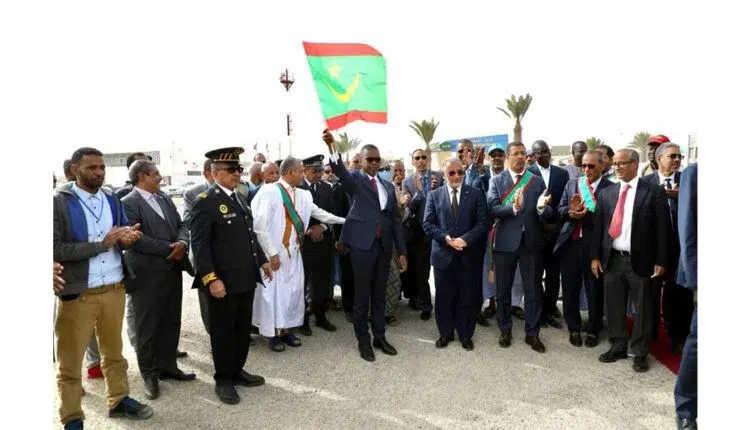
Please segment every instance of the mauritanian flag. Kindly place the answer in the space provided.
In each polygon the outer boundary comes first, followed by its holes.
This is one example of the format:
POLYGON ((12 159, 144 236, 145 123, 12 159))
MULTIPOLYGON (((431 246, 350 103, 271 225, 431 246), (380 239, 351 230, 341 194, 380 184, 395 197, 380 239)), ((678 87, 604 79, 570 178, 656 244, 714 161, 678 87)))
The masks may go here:
POLYGON ((328 129, 336 130, 351 122, 359 120, 375 123, 387 123, 386 70, 385 60, 381 53, 369 45, 353 43, 317 43, 303 42, 313 80, 328 129))

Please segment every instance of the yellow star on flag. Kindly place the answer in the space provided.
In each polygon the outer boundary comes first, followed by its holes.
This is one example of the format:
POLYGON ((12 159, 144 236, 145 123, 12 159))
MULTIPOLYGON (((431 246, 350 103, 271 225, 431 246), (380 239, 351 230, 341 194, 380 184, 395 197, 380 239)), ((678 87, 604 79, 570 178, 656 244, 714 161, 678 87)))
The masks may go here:
POLYGON ((334 65, 328 68, 329 76, 333 78, 339 78, 340 72, 342 68, 341 67, 337 65, 334 65))

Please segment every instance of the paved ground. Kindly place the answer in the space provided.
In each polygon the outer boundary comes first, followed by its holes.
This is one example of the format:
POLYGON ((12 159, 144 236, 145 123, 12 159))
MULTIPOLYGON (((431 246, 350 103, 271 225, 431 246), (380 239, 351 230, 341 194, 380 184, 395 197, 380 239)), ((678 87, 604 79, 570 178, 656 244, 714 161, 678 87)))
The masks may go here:
MULTIPOLYGON (((314 328, 313 337, 302 337, 303 346, 280 353, 271 352, 261 337, 251 350, 245 370, 265 376, 266 386, 238 389, 243 401, 238 406, 220 404, 213 391, 212 368, 208 338, 201 324, 196 293, 188 289, 190 277, 186 277, 180 348, 189 352, 189 357, 178 361, 181 367, 198 375, 198 381, 182 383, 162 381, 160 398, 150 403, 156 409, 153 418, 143 422, 112 420, 106 417, 104 380, 83 380, 87 393, 83 402, 87 428, 211 429, 226 428, 490 428, 534 429, 555 428, 605 429, 610 428, 673 428, 674 413, 672 392, 675 378, 664 366, 652 360, 652 369, 646 374, 634 374, 630 360, 606 365, 597 362, 597 356, 608 347, 603 344, 594 350, 569 346, 564 330, 544 329, 541 336, 547 347, 547 354, 538 354, 523 343, 523 324, 514 323, 514 344, 508 350, 498 347, 498 326, 477 327, 474 352, 465 352, 457 341, 440 351, 434 347, 437 331, 434 319, 424 322, 404 304, 396 311, 402 325, 387 330, 387 337, 398 350, 396 357, 385 356, 376 349, 376 361, 368 364, 358 356, 352 326, 344 320, 342 312, 330 312, 330 320, 340 328, 333 334, 314 328)), ((144 401, 143 389, 132 348, 126 345, 132 396, 144 401)))

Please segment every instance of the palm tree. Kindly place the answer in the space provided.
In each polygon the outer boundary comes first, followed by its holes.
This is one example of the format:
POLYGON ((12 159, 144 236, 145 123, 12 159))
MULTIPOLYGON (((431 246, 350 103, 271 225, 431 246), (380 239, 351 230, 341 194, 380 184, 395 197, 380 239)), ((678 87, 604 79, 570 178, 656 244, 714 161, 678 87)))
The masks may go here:
POLYGON ((356 150, 361 143, 361 138, 349 138, 346 132, 340 134, 338 141, 335 141, 335 146, 337 153, 345 155, 345 161, 348 162, 350 152, 356 150))
POLYGON ((648 141, 652 136, 649 132, 642 131, 635 134, 628 146, 628 148, 635 149, 640 153, 641 157, 645 157, 647 153, 648 149, 648 141))
POLYGON ((604 141, 599 138, 595 137, 588 137, 585 142, 590 151, 601 145, 605 143, 604 141))
POLYGON ((430 145, 435 134, 436 130, 440 123, 438 120, 437 124, 433 118, 429 120, 423 120, 419 122, 412 120, 409 125, 410 128, 415 131, 420 138, 424 141, 425 145, 425 154, 429 158, 431 155, 431 150, 430 145))
POLYGON ((525 96, 519 96, 517 99, 515 95, 511 95, 511 99, 506 99, 507 110, 500 107, 496 108, 501 111, 511 119, 515 120, 515 124, 513 132, 514 136, 514 141, 522 142, 522 130, 521 121, 527 112, 532 100, 532 96, 527 93, 525 96))

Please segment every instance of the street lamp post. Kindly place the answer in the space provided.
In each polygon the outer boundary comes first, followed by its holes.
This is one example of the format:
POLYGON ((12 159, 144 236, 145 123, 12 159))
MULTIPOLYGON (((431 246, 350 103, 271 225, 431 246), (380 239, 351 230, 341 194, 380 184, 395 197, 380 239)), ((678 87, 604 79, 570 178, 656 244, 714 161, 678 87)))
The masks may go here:
MULTIPOLYGON (((285 89, 288 95, 290 95, 290 89, 295 81, 294 80, 294 76, 289 73, 288 69, 285 69, 280 75, 279 81, 285 89)), ((291 141, 291 99, 288 100, 289 106, 289 111, 287 112, 286 119, 287 136, 289 144, 289 156, 292 152, 291 141)))

